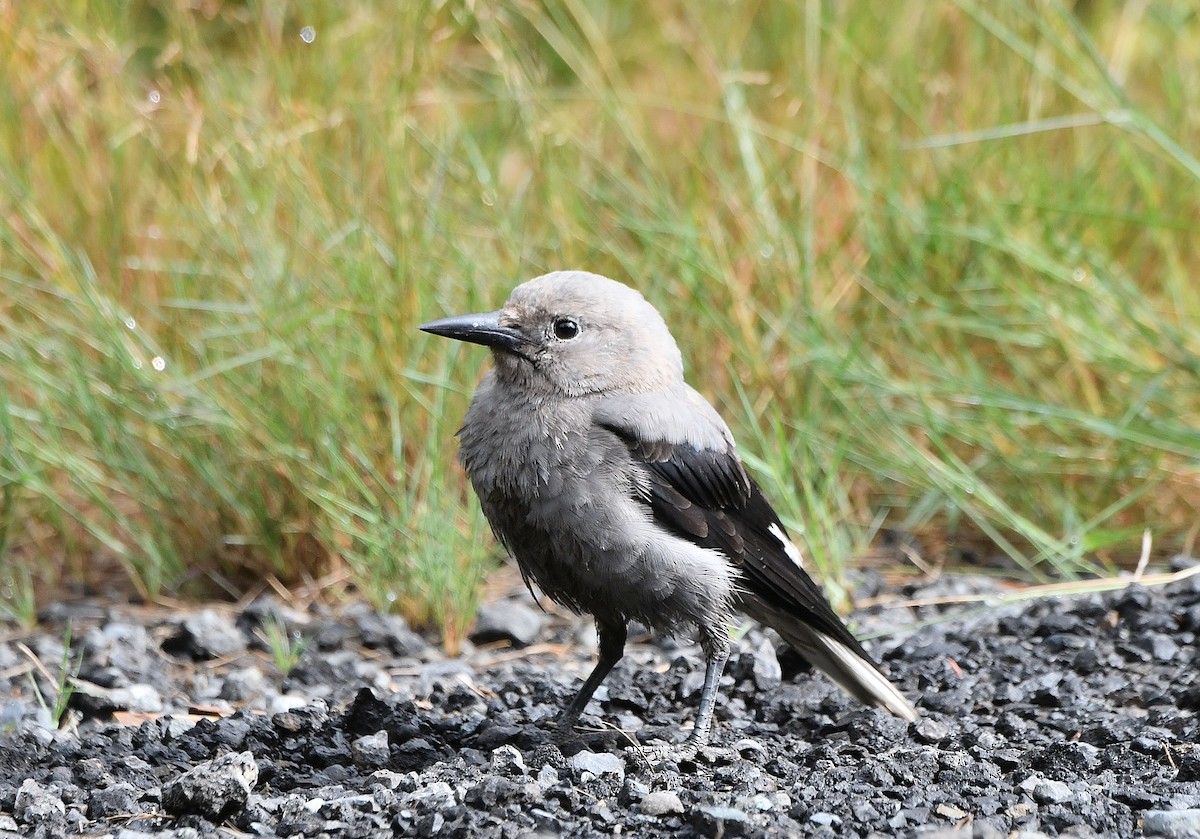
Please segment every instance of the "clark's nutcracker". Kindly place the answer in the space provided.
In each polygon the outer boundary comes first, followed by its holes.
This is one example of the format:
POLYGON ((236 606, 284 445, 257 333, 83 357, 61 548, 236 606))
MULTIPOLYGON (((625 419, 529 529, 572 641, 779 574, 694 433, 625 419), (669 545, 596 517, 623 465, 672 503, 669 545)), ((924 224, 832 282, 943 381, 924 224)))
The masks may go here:
POLYGON ((637 291, 610 279, 581 271, 560 271, 518 285, 501 311, 446 318, 420 326, 425 332, 488 346, 496 364, 479 385, 460 431, 461 460, 496 536, 516 559, 525 580, 562 605, 595 618, 599 640, 599 662, 559 719, 557 737, 566 738, 600 683, 622 657, 630 619, 665 632, 695 628, 708 664, 690 746, 708 739, 719 679, 730 650, 728 626, 736 608, 776 630, 789 644, 854 697, 910 721, 917 711, 883 674, 838 617, 804 569, 801 553, 786 535, 777 515, 739 460, 730 431, 712 406, 684 381, 681 355, 662 317, 637 291))

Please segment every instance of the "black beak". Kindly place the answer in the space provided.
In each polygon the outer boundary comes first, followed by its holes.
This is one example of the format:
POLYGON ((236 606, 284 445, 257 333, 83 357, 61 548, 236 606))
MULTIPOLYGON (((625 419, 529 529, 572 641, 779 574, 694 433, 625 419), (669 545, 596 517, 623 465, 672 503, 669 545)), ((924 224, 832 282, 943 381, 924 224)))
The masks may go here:
POLYGON ((455 316, 426 323, 419 326, 420 330, 436 335, 483 345, 492 348, 520 354, 520 349, 529 343, 519 331, 499 324, 499 312, 455 316))

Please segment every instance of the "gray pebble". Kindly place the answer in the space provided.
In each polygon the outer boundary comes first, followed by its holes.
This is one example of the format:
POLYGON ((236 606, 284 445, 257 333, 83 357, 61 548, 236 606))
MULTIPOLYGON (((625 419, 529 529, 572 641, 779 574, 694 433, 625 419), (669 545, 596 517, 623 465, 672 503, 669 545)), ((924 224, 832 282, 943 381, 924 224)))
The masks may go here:
POLYGON ((628 806, 640 803, 651 791, 648 785, 635 777, 630 776, 625 778, 620 792, 619 799, 621 804, 628 806))
POLYGON ((782 684, 782 672, 774 646, 765 635, 751 650, 753 655, 752 678, 757 689, 763 691, 774 690, 782 684))
POLYGON ((1178 644, 1168 635, 1154 635, 1150 644, 1152 654, 1157 661, 1162 662, 1169 662, 1174 660, 1180 649, 1178 644))
POLYGON ((13 815, 19 823, 50 833, 54 833, 56 826, 65 825, 66 806, 59 793, 51 786, 41 784, 32 779, 25 779, 18 788, 13 807, 13 815))
POLYGON ((382 615, 364 607, 360 607, 362 611, 347 609, 347 616, 354 618, 364 646, 376 649, 383 649, 401 657, 414 657, 427 650, 428 646, 424 640, 412 630, 404 619, 398 615, 382 615))
POLYGON ((625 773, 625 762, 614 754, 604 753, 594 753, 587 751, 582 751, 571 757, 570 764, 578 773, 588 772, 597 777, 604 775, 615 775, 619 778, 623 778, 625 773))
POLYGON ((244 702, 264 692, 267 686, 265 676, 260 668, 253 666, 249 666, 231 670, 226 674, 218 695, 220 699, 236 702, 244 702))
POLYGON ((481 604, 477 612, 475 624, 468 637, 474 644, 485 644, 500 641, 507 641, 516 647, 525 647, 536 641, 541 632, 544 618, 542 614, 515 600, 506 599, 490 603, 481 604))
POLYGON ((640 800, 640 812, 646 815, 655 816, 683 813, 684 807, 677 793, 671 790, 658 790, 647 794, 640 800))
POLYGON ((136 683, 123 687, 118 687, 111 690, 108 695, 108 699, 115 707, 137 713, 158 713, 164 709, 164 704, 159 691, 150 685, 142 683, 136 683))
POLYGON ((351 747, 354 764, 360 768, 371 769, 380 769, 386 767, 390 760, 390 746, 387 731, 380 731, 373 734, 361 736, 352 742, 351 747))
POLYGON ((559 782, 559 774, 553 766, 545 765, 538 771, 537 781, 538 785, 544 790, 553 786, 559 782))
POLYGON ((749 817, 745 812, 731 807, 707 805, 696 808, 693 814, 692 823, 697 832, 704 836, 714 837, 741 836, 746 834, 750 827, 749 817))
POLYGON ((1170 811, 1156 810, 1146 811, 1143 816, 1143 832, 1145 836, 1164 837, 1168 839, 1200 839, 1200 809, 1170 811))
POLYGON ((309 703, 309 698, 301 695, 294 695, 289 693, 276 695, 271 698, 268 708, 269 713, 273 715, 286 713, 306 707, 309 703))
POLYGON ((953 731, 952 727, 946 723, 936 719, 926 717, 917 721, 914 725, 914 733, 919 741, 931 744, 941 743, 951 738, 953 731))
POLYGON ((457 804, 453 788, 447 782, 436 782, 414 790, 406 799, 415 804, 434 810, 442 810, 453 806, 457 804))
POLYGON ((1032 788, 1032 797, 1041 804, 1062 804, 1073 800, 1075 796, 1071 789, 1065 783, 1054 780, 1041 780, 1032 788))
POLYGON ((178 633, 164 646, 168 651, 187 654, 199 659, 209 659, 230 656, 244 651, 248 647, 246 637, 227 616, 215 610, 205 609, 184 617, 180 624, 178 633))
POLYGON ((96 667, 110 667, 129 675, 139 675, 147 672, 147 664, 154 661, 154 643, 144 625, 122 622, 115 622, 89 629, 82 637, 82 647, 91 664, 96 667))
POLYGON ((525 773, 527 768, 522 753, 512 745, 502 745, 494 750, 491 757, 491 765, 494 770, 503 774, 518 775, 525 773))
POLYGON ((132 784, 125 782, 118 782, 104 788, 96 790, 92 793, 87 809, 88 818, 94 821, 114 817, 127 816, 142 812, 144 808, 137 803, 140 793, 132 784))
POLYGON ((164 784, 162 788, 162 803, 165 810, 174 815, 194 814, 218 823, 245 807, 250 793, 258 778, 258 766, 252 753, 246 752, 232 753, 199 764, 164 784))

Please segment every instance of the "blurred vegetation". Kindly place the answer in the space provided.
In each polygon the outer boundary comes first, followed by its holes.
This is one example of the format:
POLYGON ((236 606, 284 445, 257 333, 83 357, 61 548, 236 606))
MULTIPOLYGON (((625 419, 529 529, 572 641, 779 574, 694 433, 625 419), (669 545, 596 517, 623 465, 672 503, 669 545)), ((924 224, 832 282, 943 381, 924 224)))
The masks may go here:
POLYGON ((0 604, 20 619, 68 586, 126 588, 137 595, 241 593, 262 582, 351 578, 374 604, 459 636, 498 554, 456 465, 453 435, 487 353, 420 334, 415 324, 447 314, 498 307, 516 282, 554 268, 583 267, 637 284, 663 310, 685 352, 691 381, 722 408, 754 470, 830 581, 885 528, 933 562, 1000 555, 1033 578, 1105 572, 1137 555, 1146 528, 1160 553, 1189 548, 1196 533, 1200 444, 1200 160, 1200 12, 1194 2, 667 2, 535 0, 386 3, 0 1, 0 474, 0 604))

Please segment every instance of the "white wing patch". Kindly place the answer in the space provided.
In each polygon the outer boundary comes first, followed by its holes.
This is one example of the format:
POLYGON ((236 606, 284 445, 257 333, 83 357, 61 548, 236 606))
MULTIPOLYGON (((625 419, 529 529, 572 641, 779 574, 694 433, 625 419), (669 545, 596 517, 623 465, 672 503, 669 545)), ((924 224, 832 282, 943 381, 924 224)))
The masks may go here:
POLYGON ((799 569, 804 570, 804 564, 803 557, 800 551, 787 537, 777 524, 772 523, 768 529, 769 532, 779 540, 785 553, 795 564, 799 569))

